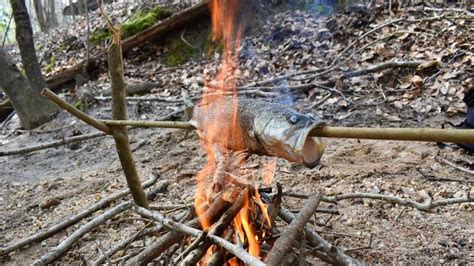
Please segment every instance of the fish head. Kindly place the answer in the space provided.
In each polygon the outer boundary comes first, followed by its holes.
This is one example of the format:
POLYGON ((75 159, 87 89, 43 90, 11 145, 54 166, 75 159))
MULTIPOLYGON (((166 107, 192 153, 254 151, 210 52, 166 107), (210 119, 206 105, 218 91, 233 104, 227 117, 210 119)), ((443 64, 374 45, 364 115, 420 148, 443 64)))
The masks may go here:
POLYGON ((303 164, 309 168, 313 168, 318 165, 325 149, 325 145, 320 137, 310 137, 310 132, 315 128, 324 126, 324 123, 311 116, 304 115, 283 105, 279 105, 279 108, 271 108, 257 115, 254 122, 255 133, 258 140, 267 154, 287 159, 289 161, 303 164))

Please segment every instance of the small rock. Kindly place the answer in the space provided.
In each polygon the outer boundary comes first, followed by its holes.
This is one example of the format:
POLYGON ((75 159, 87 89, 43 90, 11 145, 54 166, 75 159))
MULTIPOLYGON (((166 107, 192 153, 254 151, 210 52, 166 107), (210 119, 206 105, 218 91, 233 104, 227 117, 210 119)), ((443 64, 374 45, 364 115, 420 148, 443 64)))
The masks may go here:
POLYGON ((47 209, 53 206, 56 206, 60 204, 61 202, 61 200, 57 198, 53 198, 49 199, 43 202, 40 206, 42 209, 47 209))

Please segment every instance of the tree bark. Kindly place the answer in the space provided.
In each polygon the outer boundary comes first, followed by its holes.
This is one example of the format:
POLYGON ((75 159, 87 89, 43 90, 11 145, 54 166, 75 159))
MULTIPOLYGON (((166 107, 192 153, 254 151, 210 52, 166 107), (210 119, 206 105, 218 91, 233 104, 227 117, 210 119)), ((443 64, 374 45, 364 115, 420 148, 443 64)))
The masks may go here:
MULTIPOLYGON (((32 27, 25 3, 25 0, 10 0, 16 25, 16 37, 20 50, 23 65, 31 88, 36 91, 34 95, 39 96, 33 98, 43 98, 38 94, 47 86, 41 71, 36 53, 34 44, 32 27)), ((25 122, 24 127, 30 129, 35 127, 48 120, 47 118, 57 109, 54 105, 48 101, 44 101, 37 99, 37 104, 42 103, 42 106, 35 106, 35 109, 41 108, 41 112, 27 123, 25 122)), ((31 94, 26 98, 32 98, 31 94)), ((32 114, 29 111, 24 114, 32 114)), ((28 101, 25 97, 23 100, 28 101)))
POLYGON ((46 106, 50 106, 52 104, 47 99, 41 96, 39 92, 31 87, 28 81, 21 73, 14 63, 8 56, 5 51, 0 49, 0 85, 3 89, 10 100, 21 122, 22 127, 26 129, 31 129, 39 125, 48 120, 49 120, 51 113, 46 106))
POLYGON ((47 12, 48 16, 48 28, 53 28, 58 26, 58 21, 56 15, 55 4, 55 0, 49 0, 49 11, 47 12))
MULTIPOLYGON (((127 111, 126 100, 125 98, 126 86, 124 79, 123 59, 122 56, 120 31, 109 23, 109 29, 113 34, 113 40, 108 49, 108 60, 112 94, 112 115, 114 120, 128 119, 127 111)), ((136 204, 147 209, 149 208, 148 202, 140 182, 131 150, 129 145, 128 130, 126 126, 118 126, 113 128, 112 133, 116 144, 116 148, 129 189, 136 204)), ((107 22, 110 23, 110 22, 107 17, 107 22)))
POLYGON ((48 30, 45 17, 43 12, 42 1, 40 0, 34 0, 33 3, 35 11, 38 21, 41 31, 44 32, 48 30))

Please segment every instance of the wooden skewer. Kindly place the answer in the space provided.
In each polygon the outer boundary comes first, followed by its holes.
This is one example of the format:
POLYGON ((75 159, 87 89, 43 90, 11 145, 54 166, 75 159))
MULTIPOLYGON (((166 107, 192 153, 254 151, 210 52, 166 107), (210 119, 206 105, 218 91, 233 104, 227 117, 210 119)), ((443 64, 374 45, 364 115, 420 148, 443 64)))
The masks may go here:
MULTIPOLYGON (((368 128, 346 127, 337 127, 326 126, 314 129, 309 135, 317 137, 340 138, 365 139, 386 140, 409 141, 442 142, 465 143, 474 143, 474 130, 460 129, 444 129, 422 128, 368 128)), ((137 127, 153 127, 168 128, 195 129, 189 122, 167 121, 151 121, 129 120, 99 120, 109 126, 122 125, 137 127)))
MULTIPOLYGON (((338 127, 325 126, 313 129, 310 135, 317 137, 340 138, 365 139, 386 140, 409 141, 443 142, 464 143, 474 143, 474 130, 464 129, 445 129, 423 128, 368 128, 346 127, 338 127)), ((130 120, 97 120, 81 112, 69 104, 47 89, 41 93, 64 109, 90 125, 106 133, 110 133, 110 126, 156 127, 167 128, 195 129, 189 122, 171 121, 152 121, 130 120)))
POLYGON ((474 143, 474 130, 462 129, 445 129, 423 128, 368 128, 346 127, 334 127, 327 126, 314 129, 311 133, 312 136, 328 137, 333 138, 342 138, 365 139, 386 140, 409 141, 442 142, 465 143, 474 143))

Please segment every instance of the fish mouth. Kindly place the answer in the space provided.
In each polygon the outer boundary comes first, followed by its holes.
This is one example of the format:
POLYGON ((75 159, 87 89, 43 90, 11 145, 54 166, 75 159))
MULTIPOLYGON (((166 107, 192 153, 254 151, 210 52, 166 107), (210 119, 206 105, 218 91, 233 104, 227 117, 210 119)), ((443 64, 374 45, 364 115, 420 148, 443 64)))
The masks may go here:
POLYGON ((325 149, 325 145, 320 137, 313 137, 309 135, 313 129, 322 127, 326 124, 323 122, 313 122, 305 126, 301 131, 295 145, 294 150, 300 159, 300 162, 304 164, 307 168, 313 168, 318 165, 325 149))

